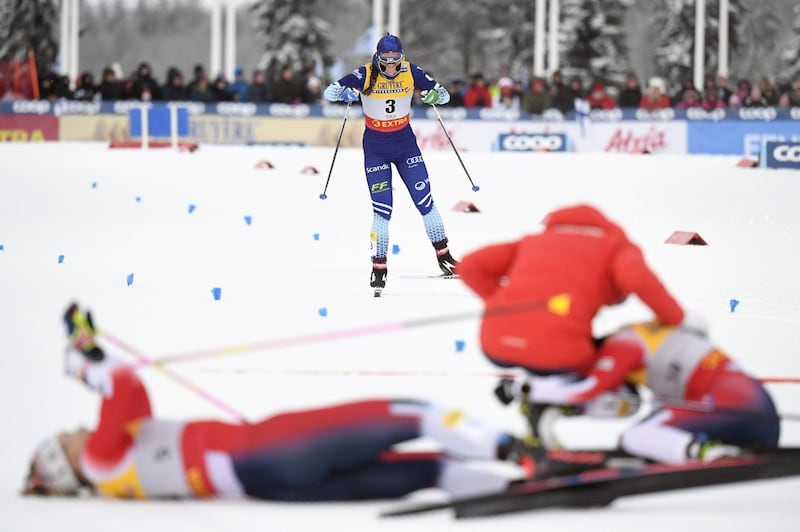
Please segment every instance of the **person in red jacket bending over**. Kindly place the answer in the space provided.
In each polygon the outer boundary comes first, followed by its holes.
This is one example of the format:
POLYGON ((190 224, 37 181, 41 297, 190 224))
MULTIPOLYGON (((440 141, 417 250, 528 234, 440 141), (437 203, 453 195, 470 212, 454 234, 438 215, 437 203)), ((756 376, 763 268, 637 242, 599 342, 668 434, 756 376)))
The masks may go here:
POLYGON ((556 210, 546 215, 543 232, 525 236, 518 241, 487 246, 464 257, 456 270, 462 280, 485 301, 485 310, 480 332, 480 341, 485 355, 498 366, 516 366, 538 374, 570 372, 586 376, 603 353, 619 348, 617 342, 607 341, 598 349, 593 338, 592 321, 601 307, 620 303, 634 293, 653 311, 660 323, 678 326, 684 319, 684 311, 646 263, 641 250, 629 240, 621 227, 611 221, 597 209, 588 205, 577 205, 556 210))

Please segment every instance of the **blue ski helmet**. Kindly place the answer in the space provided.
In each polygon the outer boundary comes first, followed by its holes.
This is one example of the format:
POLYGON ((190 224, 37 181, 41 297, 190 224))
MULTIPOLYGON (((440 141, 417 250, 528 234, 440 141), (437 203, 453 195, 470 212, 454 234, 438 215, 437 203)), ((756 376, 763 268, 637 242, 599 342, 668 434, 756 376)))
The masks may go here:
MULTIPOLYGON (((386 64, 397 64, 404 60, 404 56, 402 44, 398 37, 388 33, 378 41, 375 54, 373 58, 373 64, 386 76, 385 71, 386 64)), ((399 69, 395 74, 386 77, 395 77, 399 73, 399 69)))

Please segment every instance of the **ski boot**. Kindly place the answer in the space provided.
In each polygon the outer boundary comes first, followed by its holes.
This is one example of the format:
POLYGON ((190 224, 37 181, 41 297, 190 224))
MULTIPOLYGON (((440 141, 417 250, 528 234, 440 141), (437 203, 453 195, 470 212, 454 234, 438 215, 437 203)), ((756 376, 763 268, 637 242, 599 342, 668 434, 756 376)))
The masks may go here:
POLYGON ((717 460, 722 458, 739 456, 745 454, 743 448, 733 445, 725 444, 719 440, 705 440, 701 437, 692 441, 687 448, 687 456, 690 460, 709 461, 717 460))
POLYGON ((530 438, 522 439, 512 437, 509 442, 499 447, 498 454, 499 459, 514 463, 523 471, 523 481, 538 480, 577 474, 591 470, 606 467, 607 462, 613 454, 600 451, 572 451, 564 449, 548 449, 531 443, 530 438))
POLYGON ((433 243, 437 256, 439 266, 443 273, 442 277, 451 277, 456 275, 455 270, 459 262, 452 257, 448 247, 448 239, 446 238, 433 243))
POLYGON ((385 288, 386 278, 388 271, 385 257, 381 258, 373 258, 373 267, 371 277, 370 285, 374 290, 373 297, 380 297, 383 289, 385 288))

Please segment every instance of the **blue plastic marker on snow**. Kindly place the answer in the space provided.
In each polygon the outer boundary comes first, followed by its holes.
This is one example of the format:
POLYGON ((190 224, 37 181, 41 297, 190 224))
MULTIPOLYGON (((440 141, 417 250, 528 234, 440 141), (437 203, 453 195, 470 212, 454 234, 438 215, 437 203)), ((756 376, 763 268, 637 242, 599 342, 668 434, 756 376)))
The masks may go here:
POLYGON ((399 245, 395 244, 394 244, 392 248, 392 253, 395 254, 395 255, 400 253, 400 249, 399 245))
POLYGON ((319 233, 314 233, 313 235, 313 239, 316 241, 317 241, 321 238, 320 237, 319 233))
POLYGON ((0 251, 4 250, 4 247, 1 243, 0 246, 0 251))
POLYGON ((322 317, 326 317, 327 315, 327 308, 325 307, 321 307, 318 311, 319 315, 322 317))
POLYGON ((245 215, 244 218, 244 220, 247 225, 251 225, 252 219, 252 217, 248 215, 245 215))
POLYGON ((136 202, 139 203, 141 202, 141 196, 136 196, 135 199, 136 202))
POLYGON ((736 299, 731 299, 729 303, 730 305, 730 311, 733 313, 740 302, 740 301, 736 299))
POLYGON ((460 352, 464 351, 465 347, 465 341, 463 340, 456 340, 455 343, 456 352, 460 352))
POLYGON ((215 287, 211 289, 212 297, 213 295, 214 300, 219 300, 221 299, 221 295, 222 289, 219 287, 215 287))
POLYGON ((197 207, 193 204, 189 204, 188 207, 188 213, 191 214, 193 213, 196 208, 197 207))
POLYGON ((97 186, 97 182, 95 181, 93 181, 91 185, 91 186, 94 190, 97 186))
POLYGON ((64 262, 64 255, 62 254, 58 256, 58 263, 61 264, 64 262))
POLYGON ((128 286, 131 286, 133 283, 134 279, 134 275, 133 273, 129 273, 126 280, 128 286))

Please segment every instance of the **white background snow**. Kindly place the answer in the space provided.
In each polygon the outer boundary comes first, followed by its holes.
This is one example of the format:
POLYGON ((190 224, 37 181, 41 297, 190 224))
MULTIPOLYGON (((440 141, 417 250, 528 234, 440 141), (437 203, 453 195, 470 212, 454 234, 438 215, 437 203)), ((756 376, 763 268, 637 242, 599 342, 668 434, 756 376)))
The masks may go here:
MULTIPOLYGON (((371 205, 364 182, 361 150, 340 150, 325 201, 320 200, 333 149, 203 146, 195 153, 110 150, 103 144, 48 143, 0 145, 0 329, 3 343, 0 367, 0 531, 282 530, 592 530, 635 531, 797 529, 800 479, 762 482, 621 500, 604 510, 540 512, 461 522, 441 513, 400 520, 379 520, 378 513, 397 502, 298 505, 255 501, 126 502, 97 499, 36 499, 17 496, 34 446, 49 433, 96 422, 98 398, 62 374, 63 310, 73 299, 93 310, 98 326, 150 358, 220 348, 242 348, 237 352, 168 367, 250 419, 290 409, 376 396, 424 398, 457 407, 498 426, 521 432, 523 424, 514 411, 498 405, 491 392, 497 370, 484 360, 476 340, 481 303, 459 281, 412 278, 439 271, 420 219, 398 179, 395 185, 395 212, 391 224, 389 278, 384 298, 373 299, 369 287, 371 205), (253 351, 251 344, 346 330, 473 312, 474 319, 253 351), (319 175, 300 173, 308 164, 320 169, 319 175), (274 169, 255 169, 260 160, 270 160, 274 169), (219 302, 210 295, 213 286, 223 289, 219 302)), ((463 159, 481 191, 473 192, 452 150, 425 153, 434 193, 456 257, 490 242, 511 239, 539 228, 538 223, 552 208, 585 201, 598 206, 625 228, 684 307, 705 315, 715 341, 758 377, 800 377, 797 346, 800 327, 800 172, 736 168, 733 158, 661 155, 463 153, 463 159), (674 230, 696 231, 711 244, 705 247, 664 244, 674 230), (451 208, 460 200, 473 201, 481 213, 454 212, 451 208), (728 305, 733 297, 741 302, 734 313, 728 305)), ((142 369, 158 417, 230 417, 159 371, 142 369)), ((566 443, 584 447, 613 444, 621 424, 569 422, 558 426, 566 443)), ((649 319, 648 312, 635 298, 598 316, 595 329, 602 334, 627 321, 649 319)), ((782 412, 800 414, 800 384, 769 385, 782 412)), ((784 422, 783 444, 800 445, 798 422, 784 422)), ((128 360, 135 358, 106 344, 109 350, 128 360)))

